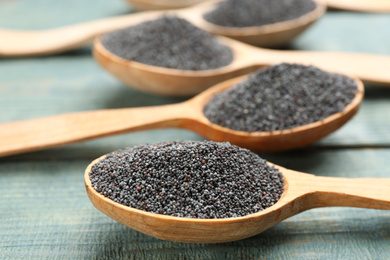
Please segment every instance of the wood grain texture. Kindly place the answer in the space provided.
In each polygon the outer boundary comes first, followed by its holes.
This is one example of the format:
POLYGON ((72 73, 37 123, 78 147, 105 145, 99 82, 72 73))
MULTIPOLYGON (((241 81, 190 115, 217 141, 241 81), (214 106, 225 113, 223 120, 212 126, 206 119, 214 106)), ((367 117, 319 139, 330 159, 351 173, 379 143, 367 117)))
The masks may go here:
MULTIPOLYGON (((112 220, 94 208, 86 195, 83 180, 83 172, 88 163, 102 154, 127 146, 170 140, 202 140, 201 136, 185 130, 164 129, 119 135, 34 153, 0 159, 0 259, 9 259, 196 259, 389 259, 390 236, 389 221, 389 211, 337 207, 310 210, 284 221, 261 234, 244 240, 223 244, 192 245, 163 241, 146 236, 112 220)), ((91 57, 89 47, 79 51, 42 58, 16 59, 0 59, 0 122, 5 122, 89 110, 158 105, 176 103, 185 99, 152 96, 127 88, 100 69, 91 57)), ((262 154, 263 158, 287 168, 323 176, 353 178, 363 177, 389 178, 390 136, 387 131, 390 127, 389 110, 390 90, 368 85, 362 107, 356 117, 337 132, 307 148, 284 153, 262 154)), ((390 37, 389 28, 390 16, 347 12, 329 12, 288 47, 296 50, 364 52, 390 55, 390 37)), ((95 0, 91 9, 91 1, 70 0, 61 5, 56 1, 42 0, 38 3, 27 0, 13 1, 0 1, 0 27, 20 29, 44 29, 122 14, 129 10, 125 2, 120 0, 95 0)))

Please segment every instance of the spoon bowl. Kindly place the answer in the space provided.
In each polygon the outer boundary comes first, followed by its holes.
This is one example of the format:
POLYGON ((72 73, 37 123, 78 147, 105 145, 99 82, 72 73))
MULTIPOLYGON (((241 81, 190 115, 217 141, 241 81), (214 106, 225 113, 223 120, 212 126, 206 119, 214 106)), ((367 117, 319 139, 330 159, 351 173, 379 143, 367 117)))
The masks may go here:
POLYGON ((210 23, 203 19, 204 14, 214 9, 221 0, 211 0, 197 5, 186 8, 166 11, 157 11, 141 12, 127 15, 108 18, 88 22, 54 29, 39 31, 21 31, 0 29, 0 56, 31 56, 52 54, 74 49, 85 45, 94 40, 96 36, 115 30, 123 28, 147 21, 155 19, 163 15, 175 15, 185 19, 202 29, 209 32, 239 39, 257 45, 267 47, 276 47, 287 44, 295 37, 324 14, 326 8, 322 0, 314 0, 316 4, 316 8, 312 11, 298 18, 288 21, 263 26, 249 27, 244 27, 239 29, 217 26, 210 23), (30 42, 27 47, 25 42, 30 42))
MULTIPOLYGON (((207 90, 192 99, 187 101, 191 106, 198 124, 196 132, 203 136, 207 139, 215 141, 227 141, 233 144, 256 151, 267 152, 274 152, 293 149, 305 146, 318 140, 336 130, 349 121, 358 110, 359 106, 363 99, 364 93, 364 87, 362 82, 356 78, 354 79, 357 85, 357 92, 353 100, 345 108, 342 112, 334 114, 320 121, 289 129, 273 131, 274 132, 248 132, 235 130, 212 123, 203 113, 203 109, 215 94, 226 90, 238 83, 244 80, 247 76, 242 76, 237 78, 231 79, 219 84, 214 87, 207 90)), ((194 131, 195 122, 194 122, 186 128, 194 131)))
POLYGON ((150 107, 114 109, 66 114, 43 118, 0 124, 0 156, 2 156, 43 149, 115 134, 160 128, 184 128, 195 132, 210 140, 219 141, 227 141, 242 147, 258 151, 269 152, 286 150, 305 146, 323 137, 336 130, 348 121, 358 110, 363 98, 364 88, 360 80, 354 79, 357 85, 357 92, 353 100, 347 105, 343 111, 332 115, 322 120, 291 129, 269 132, 247 132, 234 130, 211 123, 205 116, 203 112, 204 107, 215 94, 225 90, 243 80, 246 76, 242 76, 221 83, 207 90, 187 101, 178 104, 150 107))
POLYGON ((92 166, 106 156, 102 156, 91 163, 85 171, 84 180, 88 196, 94 206, 103 213, 117 221, 133 229, 154 237, 165 240, 190 243, 218 243, 234 241, 250 237, 262 232, 267 229, 288 218, 299 213, 312 208, 334 206, 342 206, 384 209, 390 210, 390 179, 380 179, 370 178, 354 179, 323 177, 317 177, 313 175, 290 170, 274 165, 283 174, 284 182, 284 191, 280 199, 272 206, 260 212, 241 217, 221 219, 198 219, 168 216, 144 211, 125 206, 105 197, 96 191, 92 186, 89 176, 92 166))
POLYGON ((230 46, 233 51, 234 61, 227 66, 215 69, 194 71, 192 70, 183 70, 160 67, 146 64, 135 61, 123 59, 107 50, 103 45, 100 36, 94 41, 93 55, 95 59, 102 67, 121 81, 126 85, 146 93, 150 93, 163 96, 192 96, 202 92, 212 86, 231 78, 247 74, 263 66, 247 66, 243 64, 242 60, 246 54, 245 49, 241 51, 239 42, 233 41, 226 38, 219 38, 223 44, 230 46), (238 46, 236 49, 232 46, 238 46))
MULTIPOLYGON (((266 48, 275 48, 284 47, 319 19, 326 11, 326 6, 323 0, 314 0, 316 7, 311 11, 297 18, 285 21, 260 26, 240 27, 230 27, 213 24, 204 19, 197 20, 205 14, 215 9, 215 5, 213 6, 208 5, 201 13, 195 17, 190 18, 189 21, 193 23, 197 26, 213 34, 228 37, 249 44, 266 48)), ((181 18, 187 17, 186 15, 181 18)))

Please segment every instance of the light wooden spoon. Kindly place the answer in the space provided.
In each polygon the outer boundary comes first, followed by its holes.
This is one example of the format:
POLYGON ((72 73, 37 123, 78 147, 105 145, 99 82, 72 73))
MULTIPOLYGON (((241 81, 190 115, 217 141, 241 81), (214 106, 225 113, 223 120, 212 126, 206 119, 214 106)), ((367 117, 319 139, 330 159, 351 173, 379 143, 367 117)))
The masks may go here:
POLYGON ((43 118, 0 124, 0 156, 4 156, 43 149, 91 139, 111 135, 135 131, 160 128, 182 128, 191 130, 198 133, 208 139, 216 141, 228 141, 239 146, 261 151, 277 151, 301 147, 311 143, 325 136, 339 128, 345 123, 356 113, 363 98, 364 87, 360 80, 355 79, 358 86, 357 94, 342 112, 332 115, 320 121, 287 130, 270 132, 246 132, 232 130, 212 123, 203 115, 203 108, 215 94, 228 88, 244 79, 246 77, 239 77, 219 84, 212 88, 187 101, 178 104, 150 107, 114 109, 66 114, 43 118))
POLYGON ((275 165, 283 174, 285 184, 282 196, 278 202, 263 211, 242 217, 219 219, 200 219, 175 217, 152 213, 125 206, 105 197, 96 191, 92 186, 89 175, 92 166, 105 156, 93 161, 85 171, 84 180, 87 193, 93 205, 104 214, 125 225, 143 233, 160 239, 179 242, 196 243, 217 243, 234 241, 253 236, 265 230, 290 217, 309 209, 321 207, 338 206, 384 209, 390 210, 390 179, 381 178, 365 178, 355 179, 328 177, 319 177, 309 174, 286 169, 282 167, 275 165))
POLYGON ((354 75, 366 82, 385 85, 390 85, 390 74, 388 68, 390 68, 390 56, 354 53, 330 52, 273 50, 256 47, 224 37, 219 37, 220 42, 233 49, 234 59, 232 63, 224 67, 218 69, 199 71, 195 71, 172 69, 148 65, 141 63, 124 59, 110 52, 102 45, 100 37, 95 40, 93 54, 98 63, 109 72, 120 80, 125 84, 129 86, 145 92, 167 96, 187 96, 199 93, 211 86, 228 79, 254 71, 261 67, 283 62, 310 65, 341 74, 354 75))
POLYGON ((208 0, 126 0, 134 9, 142 11, 149 10, 158 10, 177 9, 187 7, 207 1, 208 0))
MULTIPOLYGON (((326 0, 327 6, 331 8, 349 11, 368 12, 390 12, 390 1, 386 0, 326 0)), ((208 0, 180 0, 182 1, 174 0, 127 0, 135 9, 140 10, 153 10, 170 9, 181 8, 189 6, 203 2, 208 0)))
POLYGON ((46 55, 62 52, 80 47, 89 43, 98 35, 146 21, 156 19, 164 14, 169 14, 178 16, 186 19, 198 27, 211 33, 223 35, 253 44, 265 47, 274 47, 285 45, 323 15, 325 11, 325 6, 322 0, 316 0, 317 6, 314 10, 296 19, 278 23, 262 26, 239 28, 241 29, 218 26, 210 23, 203 19, 204 14, 214 9, 216 4, 222 0, 213 0, 194 6, 187 8, 168 11, 155 11, 143 12, 93 21, 54 29, 38 31, 23 31, 0 29, 0 56, 23 56, 46 55))

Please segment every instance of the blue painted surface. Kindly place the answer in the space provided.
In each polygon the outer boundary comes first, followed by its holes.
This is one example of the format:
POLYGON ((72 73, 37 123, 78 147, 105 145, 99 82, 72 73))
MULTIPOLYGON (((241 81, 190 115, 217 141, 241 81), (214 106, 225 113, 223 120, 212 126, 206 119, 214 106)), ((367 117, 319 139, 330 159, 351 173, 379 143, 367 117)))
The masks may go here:
MULTIPOLYGON (((91 160, 103 154, 122 147, 167 140, 188 139, 203 139, 195 133, 177 129, 164 129, 121 135, 18 156, 0 158, 0 259, 172 259, 390 259, 390 211, 347 208, 325 208, 308 211, 285 221, 259 235, 245 240, 222 244, 195 245, 161 241, 130 229, 108 218, 91 205, 84 190, 83 177, 84 170, 91 160)), ((78 111, 166 104, 184 100, 149 95, 127 88, 100 68, 90 55, 90 48, 85 48, 65 54, 34 58, 0 59, 0 122, 4 122, 78 111)), ((289 168, 324 176, 357 177, 390 177, 388 162, 390 147, 390 89, 367 85, 367 93, 361 109, 354 119, 337 132, 311 146, 301 150, 274 154, 260 154, 266 159, 289 168)), ((293 49, 364 52, 390 55, 390 14, 368 14, 331 11, 289 46, 293 49)), ((131 12, 131 8, 123 1, 117 0, 108 1, 98 0, 93 1, 5 0, 0 2, 0 27, 19 29, 44 29, 131 12)))

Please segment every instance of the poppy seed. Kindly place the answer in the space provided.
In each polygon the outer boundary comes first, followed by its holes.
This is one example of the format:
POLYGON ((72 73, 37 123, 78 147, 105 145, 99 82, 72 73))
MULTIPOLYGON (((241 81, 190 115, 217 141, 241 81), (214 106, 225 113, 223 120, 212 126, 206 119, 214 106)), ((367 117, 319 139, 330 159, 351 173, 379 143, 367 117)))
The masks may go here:
POLYGON ((229 27, 242 27, 259 26, 291 20, 299 17, 315 9, 317 4, 311 0, 226 0, 219 3, 216 9, 204 15, 204 19, 214 24, 229 27))
POLYGON ((335 74, 324 71, 312 66, 282 63, 258 70, 244 80, 225 91, 215 94, 203 110, 205 116, 213 123, 235 130, 250 132, 274 131, 288 129, 316 122, 341 111, 352 101, 357 91, 357 84, 353 79, 339 74, 335 74))
POLYGON ((168 143, 158 143, 158 146, 152 145, 142 145, 131 148, 126 148, 109 154, 93 166, 89 174, 92 185, 96 191, 114 201, 130 207, 154 213, 180 217, 209 219, 214 218, 226 218, 243 216, 257 212, 269 207, 278 201, 283 191, 284 183, 282 175, 279 171, 251 151, 226 143, 220 143, 209 141, 181 141, 168 143), (142 157, 143 159, 131 175, 125 176, 133 160, 137 160, 142 157), (146 167, 155 173, 149 176, 142 173, 146 167), (199 157, 206 158, 209 163, 203 164, 199 157), (110 165, 110 169, 101 168, 101 164, 110 165), (117 174, 115 178, 110 177, 113 171, 117 174), (192 154, 197 154, 195 159, 192 154), (123 154, 122 158, 118 154, 123 154))
POLYGON ((109 51, 127 60, 131 60, 150 65, 175 69, 186 70, 206 70, 219 68, 230 64, 233 59, 233 53, 230 48, 220 43, 216 37, 196 27, 184 19, 172 16, 163 16, 161 18, 105 34, 102 38, 102 45, 109 51))

